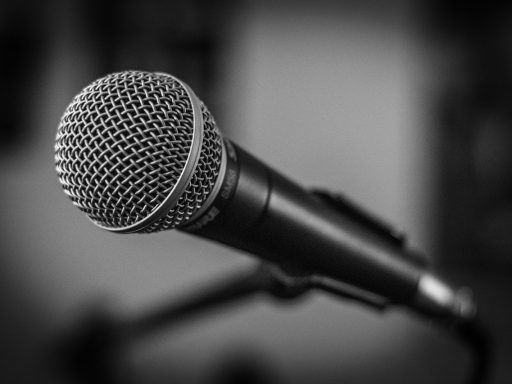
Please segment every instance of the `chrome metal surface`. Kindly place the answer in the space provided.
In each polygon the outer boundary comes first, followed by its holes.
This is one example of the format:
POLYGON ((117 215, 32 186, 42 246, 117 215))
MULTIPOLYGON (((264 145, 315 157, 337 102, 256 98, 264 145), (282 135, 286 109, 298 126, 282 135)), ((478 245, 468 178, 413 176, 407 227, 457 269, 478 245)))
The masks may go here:
POLYGON ((122 232, 152 232, 173 228, 185 223, 203 206, 214 189, 221 168, 223 147, 221 135, 211 114, 185 83, 167 74, 135 71, 128 71, 112 74, 97 80, 82 90, 73 100, 63 115, 58 129, 55 150, 56 169, 64 190, 78 208, 85 212, 94 223, 108 230, 122 232))
POLYGON ((477 309, 472 297, 466 289, 455 290, 442 281, 437 277, 426 272, 420 279, 418 283, 418 287, 414 303, 420 309, 430 315, 442 317, 450 317, 460 319, 472 319, 476 314, 477 309))

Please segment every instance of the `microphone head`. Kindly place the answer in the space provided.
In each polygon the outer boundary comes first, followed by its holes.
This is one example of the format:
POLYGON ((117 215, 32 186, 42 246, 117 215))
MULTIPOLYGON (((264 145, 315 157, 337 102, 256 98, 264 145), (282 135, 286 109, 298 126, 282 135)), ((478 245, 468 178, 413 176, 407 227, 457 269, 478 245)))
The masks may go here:
POLYGON ((81 91, 73 100, 62 117, 58 128, 55 147, 55 159, 58 176, 65 192, 79 209, 86 213, 93 222, 104 229, 117 232, 152 232, 174 228, 192 221, 205 209, 216 193, 225 163, 222 137, 210 112, 187 85, 176 78, 167 74, 135 71, 127 71, 108 75, 95 81, 81 91))

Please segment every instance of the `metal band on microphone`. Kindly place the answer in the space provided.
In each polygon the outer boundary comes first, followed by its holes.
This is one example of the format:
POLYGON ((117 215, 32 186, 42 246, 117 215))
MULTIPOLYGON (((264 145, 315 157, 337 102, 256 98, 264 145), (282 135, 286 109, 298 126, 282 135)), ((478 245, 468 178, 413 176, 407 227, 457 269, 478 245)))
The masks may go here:
POLYGON ((232 143, 228 140, 224 139, 224 146, 225 152, 222 156, 227 160, 222 162, 225 164, 225 169, 219 180, 222 180, 211 195, 214 200, 205 204, 206 209, 199 212, 190 222, 179 228, 186 231, 191 232, 199 230, 214 220, 219 215, 232 199, 237 186, 240 172, 240 167, 236 150, 232 143))

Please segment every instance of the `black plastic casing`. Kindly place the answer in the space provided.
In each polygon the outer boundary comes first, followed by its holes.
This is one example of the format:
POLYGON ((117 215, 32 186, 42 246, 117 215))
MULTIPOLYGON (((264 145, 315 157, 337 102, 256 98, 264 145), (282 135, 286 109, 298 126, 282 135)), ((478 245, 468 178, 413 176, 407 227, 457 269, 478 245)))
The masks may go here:
POLYGON ((408 304, 414 299, 420 277, 425 268, 415 260, 415 256, 402 246, 377 235, 365 226, 343 215, 316 195, 306 190, 270 168, 234 144, 226 141, 228 162, 222 185, 215 200, 203 215, 182 229, 192 234, 213 240, 250 253, 277 264, 327 276, 379 295, 395 303, 408 304))

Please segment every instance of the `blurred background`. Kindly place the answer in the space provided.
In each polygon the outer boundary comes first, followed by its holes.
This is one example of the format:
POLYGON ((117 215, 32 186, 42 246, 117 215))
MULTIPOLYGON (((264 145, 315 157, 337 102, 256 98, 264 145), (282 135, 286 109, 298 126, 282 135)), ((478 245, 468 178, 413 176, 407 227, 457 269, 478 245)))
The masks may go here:
MULTIPOLYGON (((411 244, 425 251, 433 265, 456 284, 472 286, 483 313, 488 317, 496 344, 490 383, 512 382, 512 308, 510 304, 512 280, 512 9, 498 2, 428 1, 279 1, 48 0, 40 1, 19 0, 0 3, 0 66, 4 75, 0 92, 0 167, 3 220, 0 225, 0 299, 0 383, 74 383, 78 380, 54 363, 54 342, 97 307, 126 316, 142 313, 233 271, 251 269, 256 260, 226 248, 174 231, 152 235, 115 235, 96 228, 71 203, 61 190, 54 168, 53 145, 60 116, 74 95, 89 82, 110 72, 132 69, 168 72, 187 82, 209 107, 224 135, 302 184, 344 192, 354 200, 407 231, 411 244)), ((154 334, 124 350, 121 368, 133 383, 397 383, 463 383, 470 361, 464 347, 406 312, 392 311, 382 314, 319 293, 291 305, 257 298, 154 334)))

